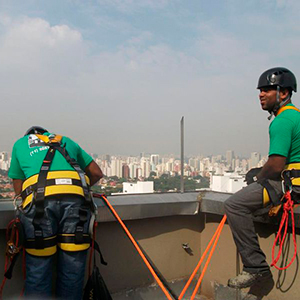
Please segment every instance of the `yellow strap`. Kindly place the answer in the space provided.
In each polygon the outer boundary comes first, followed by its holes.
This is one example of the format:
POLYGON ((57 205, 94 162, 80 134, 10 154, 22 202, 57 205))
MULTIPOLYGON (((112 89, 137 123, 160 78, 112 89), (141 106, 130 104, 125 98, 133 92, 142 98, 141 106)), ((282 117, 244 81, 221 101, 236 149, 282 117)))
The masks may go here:
POLYGON ((50 139, 49 136, 45 135, 35 134, 39 139, 43 141, 47 144, 49 143, 53 143, 57 142, 60 143, 62 139, 62 136, 60 135, 55 135, 53 138, 52 135, 50 139))
POLYGON ((58 243, 58 247, 63 250, 66 251, 74 252, 77 251, 81 251, 89 249, 90 245, 90 243, 82 244, 65 243, 58 243))
POLYGON ((286 110, 295 110, 299 112, 300 112, 300 110, 297 108, 293 106, 284 106, 282 107, 278 110, 278 111, 276 115, 277 116, 281 113, 286 110))
POLYGON ((35 256, 50 256, 56 253, 57 249, 57 246, 55 245, 53 246, 48 248, 40 249, 35 249, 27 248, 25 249, 27 253, 28 253, 35 256))
POLYGON ((286 164, 285 169, 289 170, 293 169, 297 169, 300 170, 300 163, 291 163, 287 165, 286 164))
MULTIPOLYGON (((47 175, 47 180, 50 179, 65 179, 63 178, 70 179, 75 179, 80 180, 80 178, 77 172, 78 171, 73 171, 69 170, 71 171, 49 171, 47 175)), ((39 174, 37 174, 30 177, 24 181, 22 187, 22 191, 26 189, 27 187, 37 183, 39 174)), ((90 182, 89 178, 85 175, 85 178, 89 186, 90 182)))
MULTIPOLYGON (((84 192, 81 186, 72 185, 64 184, 60 184, 62 185, 58 185, 46 186, 45 191, 45 196, 47 196, 59 194, 74 194, 79 195, 84 197, 84 192)), ((50 171, 47 175, 47 179, 75 179, 80 180, 80 178, 77 172, 75 171, 50 171)), ((24 182, 22 186, 22 191, 26 189, 28 187, 38 182, 38 174, 32 176, 25 181, 24 182)), ((32 200, 33 194, 31 194, 25 198, 22 205, 24 209, 32 200)), ((89 178, 85 175, 85 178, 88 185, 90 184, 90 182, 89 178)))
MULTIPOLYGON (((300 170, 300 163, 291 163, 287 165, 286 164, 285 169, 290 170, 294 169, 296 170, 300 170)), ((292 178, 292 185, 300 186, 300 177, 296 177, 298 178, 292 178)))
MULTIPOLYGON (((70 243, 60 242, 59 244, 58 242, 58 247, 63 250, 66 251, 72 251, 70 252, 77 251, 81 251, 86 250, 90 247, 90 243, 86 243, 80 244, 70 243)), ((75 234, 61 234, 61 236, 75 237, 75 234)), ((90 236, 88 234, 84 234, 85 238, 86 237, 90 236)))
MULTIPOLYGON (((47 186, 45 189, 45 197, 48 196, 60 194, 72 194, 79 195, 84 197, 84 193, 82 187, 73 185, 55 185, 51 186, 47 186)), ((23 201, 22 206, 24 208, 30 203, 31 203, 33 196, 33 194, 31 194, 23 201)))
POLYGON ((266 188, 264 188, 263 191, 263 205, 265 208, 270 201, 269 195, 266 188))
MULTIPOLYGON (((270 201, 269 195, 266 188, 264 188, 263 191, 263 202, 264 208, 270 201)), ((293 169, 300 170, 300 163, 291 163, 285 166, 285 170, 291 170, 293 169)), ((293 178, 292 181, 293 186, 300 186, 300 178, 293 178)), ((283 108, 281 109, 286 108, 285 110, 290 108, 291 109, 294 109, 300 112, 297 108, 293 107, 288 106, 288 107, 281 107, 283 108)), ((282 112, 284 110, 280 111, 282 112)))
MULTIPOLYGON (((28 253, 35 256, 50 256, 56 253, 57 249, 57 245, 56 244, 52 245, 54 246, 46 247, 43 249, 28 248, 28 247, 25 249, 27 253, 28 253)), ((46 241, 47 240, 53 240, 53 243, 55 243, 56 235, 55 236, 51 236, 43 239, 46 241)), ((27 240, 32 242, 35 240, 33 239, 29 239, 27 240)))
MULTIPOLYGON (((69 170, 71 171, 49 171, 47 175, 47 179, 63 179, 61 178, 75 179, 80 180, 80 178, 77 172, 78 171, 73 171, 69 170)), ((27 187, 37 183, 39 174, 37 174, 30 177, 24 181, 22 187, 22 191, 26 189, 27 187)), ((86 176, 85 176, 87 183, 90 184, 89 178, 86 176)))

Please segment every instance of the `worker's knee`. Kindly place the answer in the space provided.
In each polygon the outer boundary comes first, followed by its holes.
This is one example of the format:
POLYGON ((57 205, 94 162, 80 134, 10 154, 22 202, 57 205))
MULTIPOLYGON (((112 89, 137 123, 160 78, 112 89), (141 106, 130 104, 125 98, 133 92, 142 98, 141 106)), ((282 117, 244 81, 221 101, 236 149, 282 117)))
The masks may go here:
POLYGON ((224 206, 225 214, 227 214, 227 215, 234 211, 238 208, 240 201, 236 195, 234 195, 230 196, 224 203, 224 206))

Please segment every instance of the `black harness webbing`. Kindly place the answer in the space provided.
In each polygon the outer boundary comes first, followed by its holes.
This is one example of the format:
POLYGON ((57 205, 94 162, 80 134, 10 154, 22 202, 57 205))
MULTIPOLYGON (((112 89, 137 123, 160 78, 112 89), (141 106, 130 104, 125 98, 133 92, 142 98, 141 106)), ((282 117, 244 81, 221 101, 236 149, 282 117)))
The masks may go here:
MULTIPOLYGON (((41 249, 45 248, 48 248, 56 245, 58 240, 59 239, 55 236, 51 237, 53 238, 43 240, 42 242, 43 244, 43 248, 41 249)), ((36 244, 36 240, 26 240, 25 243, 25 248, 35 248, 36 244)))
POLYGON ((75 244, 82 244, 86 241, 83 235, 84 225, 88 218, 88 208, 93 209, 91 198, 88 185, 85 178, 85 174, 80 167, 76 160, 70 157, 66 150, 65 145, 62 147, 60 142, 51 142, 51 138, 48 143, 46 143, 49 147, 39 173, 38 180, 36 184, 36 190, 32 187, 26 189, 24 192, 27 193, 27 189, 29 193, 30 192, 35 191, 33 200, 36 207, 36 212, 33 221, 35 240, 35 249, 45 249, 45 241, 43 238, 43 234, 41 226, 40 226, 42 218, 44 217, 44 211, 45 189, 49 181, 47 181, 47 175, 50 169, 56 150, 60 153, 79 175, 81 186, 84 192, 84 200, 83 208, 79 209, 79 221, 76 225, 75 234, 75 244))
POLYGON ((292 188, 292 179, 300 177, 300 170, 296 169, 287 169, 282 172, 282 177, 284 182, 284 186, 285 190, 288 190, 292 188))
POLYGON ((261 179, 263 180, 258 180, 258 183, 264 187, 267 191, 269 195, 270 200, 274 206, 277 206, 281 204, 281 196, 276 192, 274 188, 269 182, 267 179, 261 179))
MULTIPOLYGON (((74 244, 76 240, 76 235, 74 236, 68 236, 62 235, 58 235, 57 240, 58 243, 72 243, 74 244)), ((88 235, 83 235, 83 243, 90 243, 91 241, 90 236, 88 235)))
POLYGON ((76 160, 70 157, 64 145, 64 147, 60 147, 62 146, 56 148, 60 153, 74 169, 78 174, 80 178, 84 194, 84 198, 85 200, 84 207, 87 209, 80 209, 79 212, 79 221, 77 224, 75 234, 75 244, 82 244, 84 243, 84 239, 83 235, 84 225, 88 218, 88 213, 87 208, 89 208, 93 209, 90 192, 85 178, 85 174, 81 168, 76 160))
POLYGON ((82 186, 84 193, 84 197, 89 204, 91 204, 91 197, 88 185, 87 184, 85 177, 85 173, 83 171, 80 167, 77 161, 69 156, 65 147, 65 145, 62 147, 60 146, 56 148, 67 161, 74 169, 78 174, 80 178, 82 186))
POLYGON ((35 240, 35 249, 43 249, 45 248, 44 244, 42 228, 40 226, 41 221, 44 215, 44 207, 45 191, 47 175, 53 160, 56 148, 55 149, 54 145, 49 145, 49 149, 44 159, 39 175, 34 200, 36 211, 33 221, 35 240))

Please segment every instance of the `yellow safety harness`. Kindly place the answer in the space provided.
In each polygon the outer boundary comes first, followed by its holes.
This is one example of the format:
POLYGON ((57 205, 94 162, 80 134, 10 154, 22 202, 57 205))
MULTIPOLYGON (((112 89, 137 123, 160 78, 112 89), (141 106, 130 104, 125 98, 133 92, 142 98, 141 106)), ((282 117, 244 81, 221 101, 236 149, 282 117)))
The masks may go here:
POLYGON ((23 183, 21 196, 23 200, 22 207, 24 209, 30 204, 35 204, 36 213, 33 220, 34 232, 34 239, 26 239, 25 246, 26 251, 30 254, 38 256, 47 256, 52 255, 57 251, 57 246, 66 251, 80 251, 88 249, 90 245, 90 235, 83 233, 83 228, 88 219, 87 210, 94 211, 94 206, 90 192, 89 186, 90 182, 89 179, 84 173, 77 162, 69 156, 64 146, 61 145, 62 136, 58 135, 47 136, 36 134, 36 136, 46 144, 49 148, 39 173, 30 177, 23 183), (43 217, 44 219, 44 203, 45 197, 60 194, 73 194, 81 196, 85 199, 82 209, 79 210, 79 221, 76 225, 76 229, 74 234, 60 234, 44 238, 42 229, 40 225, 43 217), (57 150, 62 155, 72 167, 75 171, 50 171, 50 167, 57 150))
MULTIPOLYGON (((263 192, 263 204, 265 208, 271 201, 272 205, 269 211, 269 216, 273 216, 277 215, 279 211, 282 206, 282 202, 284 199, 284 195, 279 195, 266 179, 259 182, 264 187, 263 192)), ((287 165, 282 173, 282 182, 283 188, 286 184, 290 187, 300 187, 300 163, 291 163, 287 165), (290 181, 287 179, 290 178, 290 181)), ((277 116, 286 110, 294 110, 300 112, 300 110, 293 106, 283 106, 278 111, 277 116)), ((286 189, 284 187, 283 192, 284 193, 286 189)))

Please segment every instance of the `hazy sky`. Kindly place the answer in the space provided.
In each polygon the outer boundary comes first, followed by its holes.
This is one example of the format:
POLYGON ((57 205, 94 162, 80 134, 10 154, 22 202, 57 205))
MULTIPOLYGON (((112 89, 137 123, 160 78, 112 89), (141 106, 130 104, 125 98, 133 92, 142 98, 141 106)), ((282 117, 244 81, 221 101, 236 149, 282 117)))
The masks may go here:
MULTIPOLYGON (((50 0, 0 0, 0 79, 1 113, 0 150, 11 151, 12 144, 32 125, 42 125, 50 131, 70 136, 89 152, 101 154, 180 153, 180 134, 179 127, 181 117, 185 116, 185 154, 220 154, 231 148, 238 154, 247 155, 254 150, 266 154, 268 149, 268 113, 262 111, 258 102, 257 79, 264 70, 276 66, 283 66, 290 69, 300 78, 300 24, 300 0, 210 0, 50 0)), ((295 105, 299 104, 299 97, 296 93, 293 98, 295 105)))

